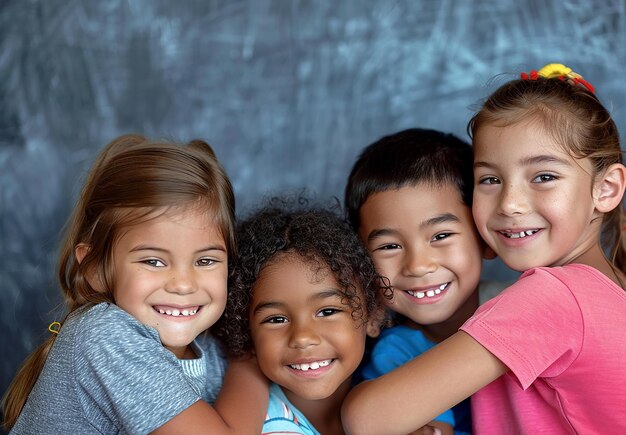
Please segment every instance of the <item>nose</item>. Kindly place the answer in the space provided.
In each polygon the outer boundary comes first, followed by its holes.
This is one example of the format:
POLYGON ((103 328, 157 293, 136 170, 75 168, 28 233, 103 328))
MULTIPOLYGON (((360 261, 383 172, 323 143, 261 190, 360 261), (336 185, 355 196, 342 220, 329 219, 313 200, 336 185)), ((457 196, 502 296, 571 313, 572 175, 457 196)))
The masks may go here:
POLYGON ((172 269, 172 272, 165 285, 165 290, 170 293, 174 293, 183 295, 193 293, 196 289, 195 280, 192 273, 186 269, 172 269))
POLYGON ((411 249, 407 249, 404 261, 403 272, 406 276, 422 276, 434 272, 437 268, 437 262, 431 251, 426 245, 424 245, 411 249))
POLYGON ((321 340, 311 321, 305 321, 299 320, 297 321, 292 321, 291 328, 291 332, 289 340, 289 347, 296 349, 304 349, 310 346, 320 345, 321 340))
POLYGON ((518 215, 526 213, 528 209, 528 204, 526 198, 527 198, 522 188, 518 186, 509 183, 509 184, 504 185, 501 191, 499 203, 499 212, 504 215, 509 216, 518 215))

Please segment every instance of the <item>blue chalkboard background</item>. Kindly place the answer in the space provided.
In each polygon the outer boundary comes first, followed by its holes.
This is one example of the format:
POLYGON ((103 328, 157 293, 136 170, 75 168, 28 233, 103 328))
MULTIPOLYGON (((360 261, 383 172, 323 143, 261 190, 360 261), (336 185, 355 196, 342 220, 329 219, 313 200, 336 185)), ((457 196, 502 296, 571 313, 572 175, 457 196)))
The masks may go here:
MULTIPOLYGON (((98 150, 113 137, 129 132, 182 140, 200 137, 212 144, 232 179, 242 214, 267 194, 305 189, 320 198, 342 195, 347 174, 360 149, 383 135, 412 126, 442 129, 466 138, 465 126, 474 105, 504 80, 554 60, 570 65, 596 86, 598 95, 611 110, 621 131, 626 132, 626 3, 622 0, 547 1, 543 0, 430 0, 384 1, 362 0, 275 1, 159 0, 1 0, 0 5, 0 293, 0 392, 4 391, 23 358, 46 336, 48 323, 61 318, 62 307, 53 272, 60 232, 88 167, 98 150)), ((497 261, 486 264, 486 278, 508 279, 513 276, 497 261)))

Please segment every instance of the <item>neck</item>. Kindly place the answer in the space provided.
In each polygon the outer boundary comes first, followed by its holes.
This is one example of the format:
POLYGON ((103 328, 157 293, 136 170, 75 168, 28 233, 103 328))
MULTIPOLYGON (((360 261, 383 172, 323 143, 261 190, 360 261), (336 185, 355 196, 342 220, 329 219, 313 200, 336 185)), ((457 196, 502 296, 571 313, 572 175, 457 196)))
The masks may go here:
POLYGON ((436 343, 439 343, 456 333, 462 324, 473 315, 479 305, 479 297, 478 288, 477 288, 458 309, 451 317, 439 323, 426 325, 416 323, 409 319, 406 320, 405 326, 421 330, 428 339, 436 343))
POLYGON ((588 265, 596 269, 605 275, 620 287, 626 289, 623 284, 626 284, 626 277, 623 272, 613 265, 611 261, 607 259, 600 245, 596 244, 569 262, 572 263, 576 263, 588 265))
POLYGON ((341 406, 345 397, 350 389, 351 383, 350 377, 337 388, 333 394, 325 398, 316 400, 303 398, 295 395, 286 389, 282 390, 293 405, 297 407, 305 416, 318 432, 325 435, 343 435, 344 433, 340 414, 341 406))

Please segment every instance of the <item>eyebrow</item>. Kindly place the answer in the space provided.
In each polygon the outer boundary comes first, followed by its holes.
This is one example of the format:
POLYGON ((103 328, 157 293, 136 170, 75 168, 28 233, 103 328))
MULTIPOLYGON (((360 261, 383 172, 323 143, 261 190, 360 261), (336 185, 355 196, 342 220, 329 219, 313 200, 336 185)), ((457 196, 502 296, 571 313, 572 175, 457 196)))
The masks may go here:
MULTIPOLYGON (((572 166, 569 160, 552 155, 537 155, 523 158, 518 162, 522 166, 530 166, 538 164, 547 163, 554 163, 565 166, 572 166)), ((493 168, 498 165, 483 161, 475 161, 474 164, 474 168, 493 168)))
MULTIPOLYGON (((137 245, 130 250, 130 252, 153 251, 165 253, 171 252, 167 249, 155 246, 147 245, 137 245)), ((221 251, 226 252, 226 248, 222 245, 212 245, 205 247, 195 251, 196 255, 198 253, 209 251, 221 251)))
MULTIPOLYGON (((451 213, 442 213, 442 214, 432 217, 420 223, 419 226, 420 228, 431 226, 447 223, 457 223, 461 220, 455 215, 451 213)), ((366 240, 369 242, 378 238, 390 235, 395 235, 399 232, 397 230, 388 228, 379 228, 381 229, 376 229, 370 232, 366 240)))
MULTIPOLYGON (((332 289, 325 290, 315 293, 307 298, 309 301, 320 300, 331 298, 343 298, 344 294, 340 290, 330 288, 332 289)), ((278 308, 283 308, 287 305, 285 303, 277 301, 271 301, 263 302, 256 304, 253 310, 253 316, 259 312, 267 309, 278 308)))

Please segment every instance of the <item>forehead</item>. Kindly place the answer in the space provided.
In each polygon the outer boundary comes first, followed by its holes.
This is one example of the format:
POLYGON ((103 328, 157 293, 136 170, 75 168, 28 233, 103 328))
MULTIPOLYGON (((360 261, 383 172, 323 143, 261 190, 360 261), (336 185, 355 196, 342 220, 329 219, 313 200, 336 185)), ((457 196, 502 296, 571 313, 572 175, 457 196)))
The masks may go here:
POLYGON ((199 206, 187 205, 174 207, 163 207, 155 209, 137 209, 129 211, 125 222, 121 225, 116 238, 118 243, 124 240, 129 241, 144 238, 153 238, 157 240, 165 234, 181 232, 179 234, 194 232, 200 240, 217 239, 223 241, 222 233, 217 216, 209 209, 199 206))
POLYGON ((510 124, 502 125, 495 123, 488 123, 481 126, 476 132, 474 136, 473 145, 474 156, 481 154, 488 154, 499 149, 505 149, 519 153, 551 152, 565 156, 571 157, 566 146, 558 141, 554 133, 548 129, 543 119, 538 117, 533 118, 510 124))
POLYGON ((434 226, 455 226, 459 225, 473 230, 474 224, 470 207, 465 204, 457 188, 448 183, 440 186, 419 185, 406 187, 397 190, 382 192, 370 198, 361 209, 359 235, 364 242, 368 243, 372 238, 376 238, 386 235, 406 235, 421 231, 430 232, 434 226))
POLYGON ((503 126, 488 124, 483 126, 478 130, 474 140, 474 168, 493 167, 510 164, 516 170, 539 165, 552 164, 564 167, 570 166, 589 174, 593 174, 593 164, 589 158, 578 158, 572 155, 568 148, 555 138, 555 135, 545 129, 542 122, 536 121, 529 121, 503 126))
POLYGON ((280 301, 287 304, 292 303, 300 303, 316 299, 320 300, 329 297, 340 297, 344 292, 328 265, 320 260, 305 258, 298 254, 292 253, 280 254, 263 268, 255 281, 252 291, 252 299, 254 304, 261 302, 267 302, 267 300, 280 301))
POLYGON ((306 257, 294 252, 282 252, 277 254, 264 265, 258 275, 255 285, 255 288, 259 282, 278 282, 283 281, 289 278, 295 279, 299 282, 306 282, 313 284, 324 281, 337 282, 329 267, 325 262, 314 256, 306 257))
POLYGON ((464 204, 461 193, 455 184, 450 182, 443 182, 439 184, 425 183, 420 183, 375 193, 368 198, 360 209, 360 214, 361 220, 367 220, 377 216, 391 216, 397 214, 402 210, 406 210, 410 209, 421 214, 429 210, 433 212, 452 209, 469 208, 464 204))

